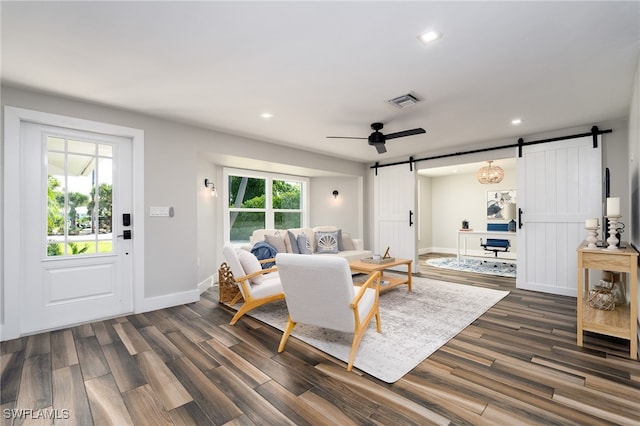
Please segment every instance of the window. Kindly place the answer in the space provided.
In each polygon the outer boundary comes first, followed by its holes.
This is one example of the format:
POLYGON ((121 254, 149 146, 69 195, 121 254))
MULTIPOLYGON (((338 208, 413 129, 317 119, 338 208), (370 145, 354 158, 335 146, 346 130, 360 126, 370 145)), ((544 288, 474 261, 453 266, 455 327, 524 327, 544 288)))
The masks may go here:
POLYGON ((47 224, 47 245, 46 256, 69 256, 85 254, 112 253, 113 249, 112 216, 112 168, 113 146, 108 144, 76 140, 50 135, 46 137, 47 151, 47 186, 45 219, 47 224))
POLYGON ((306 198, 308 179, 302 177, 288 176, 242 170, 225 169, 226 194, 227 194, 225 230, 231 242, 236 243, 248 242, 253 231, 257 229, 280 229, 297 228, 306 226, 307 219, 306 198))

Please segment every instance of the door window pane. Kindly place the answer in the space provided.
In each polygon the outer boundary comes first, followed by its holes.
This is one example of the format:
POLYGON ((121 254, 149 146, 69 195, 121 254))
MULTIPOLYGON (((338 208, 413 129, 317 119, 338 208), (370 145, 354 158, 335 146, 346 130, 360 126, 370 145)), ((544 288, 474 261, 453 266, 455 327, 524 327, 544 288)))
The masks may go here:
POLYGON ((47 232, 47 256, 56 256, 107 253, 113 252, 113 235, 111 226, 112 186, 113 171, 112 164, 112 146, 85 141, 71 140, 56 136, 48 136, 47 141, 47 206, 46 210, 47 232))

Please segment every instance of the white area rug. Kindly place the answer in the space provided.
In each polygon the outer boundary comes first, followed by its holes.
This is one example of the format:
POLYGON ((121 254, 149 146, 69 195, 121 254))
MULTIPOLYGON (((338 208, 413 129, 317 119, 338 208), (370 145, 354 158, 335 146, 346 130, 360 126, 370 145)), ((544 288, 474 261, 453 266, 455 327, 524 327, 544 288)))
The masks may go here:
MULTIPOLYGON (((380 296, 380 307, 382 334, 375 331, 375 318, 371 323, 360 345, 354 365, 358 369, 388 383, 394 383, 452 338, 473 322, 491 307, 507 295, 509 291, 501 291, 414 277, 413 282, 413 291, 409 293, 406 286, 400 286, 380 296)), ((293 336, 347 363, 353 335, 301 324, 294 327, 293 336)), ((278 301, 253 310, 247 314, 282 331, 287 321, 287 310, 285 301, 278 301)))
POLYGON ((458 264, 457 257, 447 257, 445 258, 433 258, 426 261, 427 265, 446 269, 469 272, 516 278, 516 260, 506 261, 494 261, 490 258, 485 261, 470 258, 462 259, 458 264))

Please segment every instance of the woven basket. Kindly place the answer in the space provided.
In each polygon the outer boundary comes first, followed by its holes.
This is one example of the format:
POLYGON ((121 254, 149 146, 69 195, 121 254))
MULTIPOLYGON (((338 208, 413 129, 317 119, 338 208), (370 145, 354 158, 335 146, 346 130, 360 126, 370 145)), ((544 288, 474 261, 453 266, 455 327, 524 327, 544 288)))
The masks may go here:
MULTIPOLYGON (((238 285, 235 281, 232 273, 227 263, 222 263, 219 269, 219 278, 218 282, 219 292, 219 302, 227 305, 240 293, 238 285)), ((240 301, 243 300, 241 296, 240 301)))
POLYGON ((596 286, 595 288, 589 291, 589 295, 587 301, 590 307, 602 310, 606 310, 610 311, 615 309, 615 305, 614 296, 610 288, 596 286))

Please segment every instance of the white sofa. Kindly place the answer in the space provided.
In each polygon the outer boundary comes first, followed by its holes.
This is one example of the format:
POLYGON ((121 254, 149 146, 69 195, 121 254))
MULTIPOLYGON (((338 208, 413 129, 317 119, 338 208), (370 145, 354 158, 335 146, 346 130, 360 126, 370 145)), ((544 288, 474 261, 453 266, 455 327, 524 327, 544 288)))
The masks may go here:
POLYGON ((260 229, 253 231, 248 245, 243 246, 243 248, 250 251, 253 245, 261 241, 267 241, 272 245, 280 252, 296 253, 296 250, 291 246, 292 242, 291 234, 295 237, 296 243, 300 234, 304 234, 307 239, 313 255, 330 256, 338 256, 343 257, 350 261, 372 256, 372 251, 364 249, 363 241, 360 239, 353 238, 347 233, 342 231, 334 226, 323 226, 312 228, 299 228, 282 230, 270 229, 260 229), (335 235, 337 232, 340 240, 339 245, 342 250, 335 251, 323 244, 326 240, 325 236, 335 235), (283 242, 280 246, 280 238, 283 242), (332 251, 330 254, 325 251, 332 251))

